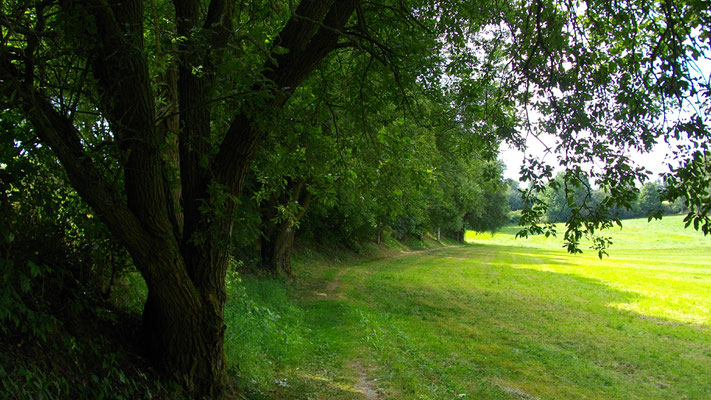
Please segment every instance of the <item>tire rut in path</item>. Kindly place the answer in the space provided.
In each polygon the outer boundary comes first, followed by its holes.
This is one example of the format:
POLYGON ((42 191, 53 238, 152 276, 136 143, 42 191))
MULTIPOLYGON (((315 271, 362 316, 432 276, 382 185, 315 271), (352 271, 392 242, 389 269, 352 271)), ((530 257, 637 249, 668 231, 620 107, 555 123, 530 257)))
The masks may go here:
MULTIPOLYGON (((360 361, 355 361, 351 364, 351 368, 355 373, 357 380, 353 387, 367 400, 380 400, 381 398, 374 380, 369 377, 368 370, 360 361)), ((354 267, 347 267, 341 268, 327 284, 323 292, 316 292, 317 295, 330 298, 342 298, 345 296, 338 291, 341 284, 340 278, 354 267)), ((397 258, 419 253, 427 253, 451 247, 460 247, 458 246, 447 246, 445 247, 410 251, 383 258, 397 258)))
POLYGON ((357 361, 352 364, 353 369, 356 373, 357 377, 357 381, 354 386, 355 389, 362 394, 366 400, 379 400, 381 399, 374 381, 368 377, 367 370, 360 362, 357 361))

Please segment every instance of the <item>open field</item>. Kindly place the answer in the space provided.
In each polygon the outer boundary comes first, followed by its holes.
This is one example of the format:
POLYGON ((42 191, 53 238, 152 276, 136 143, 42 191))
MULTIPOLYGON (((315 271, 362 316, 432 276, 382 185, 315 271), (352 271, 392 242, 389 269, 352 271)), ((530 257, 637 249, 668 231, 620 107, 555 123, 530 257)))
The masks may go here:
POLYGON ((332 265, 312 257, 299 262, 300 282, 286 283, 276 280, 251 278, 230 285, 227 342, 228 358, 234 363, 241 358, 241 383, 254 398, 375 399, 395 398, 410 399, 711 399, 711 238, 683 228, 679 216, 658 222, 626 221, 622 232, 615 232, 611 257, 599 260, 594 252, 573 256, 565 253, 560 239, 513 240, 514 227, 494 236, 469 234, 470 245, 429 250, 371 261, 332 265))

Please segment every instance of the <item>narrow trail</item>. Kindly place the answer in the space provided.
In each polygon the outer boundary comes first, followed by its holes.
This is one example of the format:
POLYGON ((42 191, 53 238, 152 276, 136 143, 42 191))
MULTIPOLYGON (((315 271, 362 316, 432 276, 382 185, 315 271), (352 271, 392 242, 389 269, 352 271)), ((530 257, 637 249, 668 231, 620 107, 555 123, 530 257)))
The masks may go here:
MULTIPOLYGON (((350 364, 350 368, 354 373, 356 380, 353 388, 360 393, 365 400, 380 400, 383 398, 380 393, 376 384, 377 380, 371 378, 372 375, 364 364, 358 360, 355 360, 350 364)), ((341 284, 341 277, 348 272, 355 268, 356 266, 341 267, 326 285, 322 292, 316 292, 315 294, 321 297, 336 299, 344 298, 346 295, 339 291, 341 284)), ((392 255, 377 258, 371 261, 377 261, 392 258, 398 258, 418 254, 422 254, 447 249, 455 248, 461 246, 443 246, 443 247, 402 252, 392 255)))
MULTIPOLYGON (((327 284, 323 292, 316 292, 315 294, 322 297, 335 298, 343 298, 345 294, 338 292, 341 284, 340 278, 346 273, 353 269, 354 266, 340 268, 334 276, 327 284)), ((375 258, 367 262, 373 262, 385 259, 399 258, 416 254, 420 254, 449 249, 462 247, 462 245, 458 245, 456 246, 446 246, 435 248, 417 250, 405 251, 392 255, 375 258)))
POLYGON ((368 371, 360 362, 356 361, 352 365, 353 370, 357 373, 357 381, 353 387, 362 394, 366 400, 380 400, 381 398, 375 385, 375 381, 369 378, 368 371))
POLYGON ((353 267, 349 267, 347 268, 341 268, 335 275, 332 280, 329 281, 325 289, 325 293, 327 297, 331 297, 342 298, 343 294, 336 291, 339 289, 341 283, 340 278, 353 267))

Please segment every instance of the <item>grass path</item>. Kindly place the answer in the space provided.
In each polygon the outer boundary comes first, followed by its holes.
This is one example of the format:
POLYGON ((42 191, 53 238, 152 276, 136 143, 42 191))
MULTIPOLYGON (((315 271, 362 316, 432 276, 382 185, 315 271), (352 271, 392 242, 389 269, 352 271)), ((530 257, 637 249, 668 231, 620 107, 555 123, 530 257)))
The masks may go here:
MULTIPOLYGON (((350 366, 349 370, 355 374, 356 380, 353 388, 362 395, 363 399, 368 400, 378 400, 382 398, 379 392, 376 382, 372 379, 373 372, 371 367, 364 366, 363 361, 356 359, 349 362, 350 366)), ((343 292, 339 290, 341 286, 341 278, 358 266, 346 266, 338 269, 338 271, 327 283, 324 292, 315 292, 319 296, 342 299, 345 297, 343 292)), ((418 256, 427 253, 441 250, 441 248, 432 248, 403 252, 378 259, 379 263, 384 260, 405 257, 418 256)))
POLYGON ((658 226, 631 222, 616 237, 611 257, 601 261, 593 254, 572 257, 559 248, 560 242, 514 242, 510 234, 470 236, 475 244, 340 266, 317 263, 300 265, 303 282, 285 286, 279 282, 256 280, 245 283, 253 309, 269 309, 255 318, 263 335, 254 339, 271 364, 261 389, 261 398, 308 399, 711 399, 711 239, 677 228, 673 218, 658 226), (271 323, 263 317, 270 314, 279 316, 271 323), (274 297, 275 288, 283 288, 281 297, 274 297))

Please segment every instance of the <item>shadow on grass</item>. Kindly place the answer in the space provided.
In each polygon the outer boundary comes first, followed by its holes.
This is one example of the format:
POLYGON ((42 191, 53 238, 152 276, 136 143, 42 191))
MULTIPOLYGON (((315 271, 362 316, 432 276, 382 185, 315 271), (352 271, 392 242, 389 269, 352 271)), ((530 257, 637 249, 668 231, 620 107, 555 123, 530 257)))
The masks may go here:
POLYGON ((260 290, 267 298, 248 293, 255 303, 246 309, 252 312, 254 336, 250 353, 263 352, 268 363, 263 376, 264 398, 299 399, 363 399, 363 395, 354 388, 356 377, 347 368, 354 360, 370 360, 362 364, 376 365, 366 373, 383 388, 384 398, 468 398, 676 398, 706 399, 711 390, 705 371, 711 370, 711 333, 708 326, 685 324, 608 306, 643 301, 643 295, 614 288, 599 280, 562 272, 541 271, 533 267, 539 264, 568 264, 559 251, 521 247, 472 244, 457 248, 445 248, 392 258, 361 262, 340 268, 326 265, 299 284, 287 285, 277 282, 260 290), (500 261, 500 254, 510 254, 517 264, 500 261), (338 281, 330 293, 322 287, 334 279, 338 281))
MULTIPOLYGON (((684 323, 614 308, 610 304, 634 303, 645 298, 641 294, 615 289, 598 280, 565 273, 542 271, 527 267, 538 263, 564 264, 556 251, 503 246, 491 251, 511 251, 520 262, 513 266, 485 263, 458 268, 452 264, 436 268, 424 267, 419 259, 410 265, 404 262, 366 266, 373 273, 363 274, 358 271, 363 265, 341 278, 347 297, 342 302, 359 310, 361 335, 378 337, 364 340, 400 386, 418 385, 417 380, 424 380, 421 390, 432 396, 446 392, 492 390, 490 381, 501 377, 535 388, 542 382, 552 392, 533 393, 547 398, 577 396, 588 393, 619 398, 702 398, 711 392, 711 385, 702 373, 711 367, 711 331, 708 326, 684 323), (472 365, 478 370, 477 376, 470 376, 464 371, 472 365), (467 355, 460 361, 449 361, 450 354, 467 355), (447 368, 440 367, 448 363, 460 364, 447 368), (363 323, 363 314, 369 315, 363 323)), ((432 256, 457 256, 443 249, 432 256)), ((357 323, 348 318, 338 323, 357 323)))

